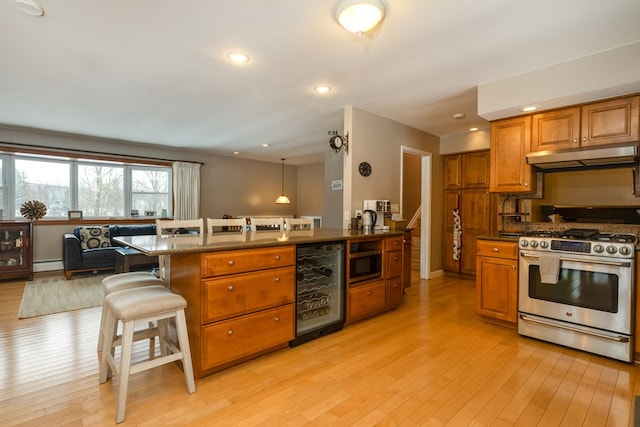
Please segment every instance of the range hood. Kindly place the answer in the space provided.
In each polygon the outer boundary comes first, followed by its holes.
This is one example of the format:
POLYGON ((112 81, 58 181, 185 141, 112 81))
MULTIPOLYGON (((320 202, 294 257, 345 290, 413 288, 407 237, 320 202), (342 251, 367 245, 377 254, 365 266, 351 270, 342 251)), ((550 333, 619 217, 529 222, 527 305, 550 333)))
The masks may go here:
POLYGON ((638 160, 638 147, 635 143, 634 145, 618 146, 610 146, 592 147, 584 149, 565 151, 545 151, 531 152, 526 155, 527 163, 540 169, 545 170, 579 168, 600 166, 617 166, 633 164, 638 160))

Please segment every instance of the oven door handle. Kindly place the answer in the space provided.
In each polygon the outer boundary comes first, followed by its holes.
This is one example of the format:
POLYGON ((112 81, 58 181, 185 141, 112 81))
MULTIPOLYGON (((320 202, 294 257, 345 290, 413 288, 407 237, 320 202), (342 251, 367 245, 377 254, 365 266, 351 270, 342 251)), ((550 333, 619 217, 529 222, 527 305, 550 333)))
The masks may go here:
MULTIPOLYGON (((560 257, 560 261, 571 262, 583 263, 603 265, 609 266, 622 267, 630 267, 632 263, 628 262, 617 262, 611 261, 591 260, 571 259, 573 258, 560 257)), ((521 257, 525 258, 534 259, 539 259, 539 256, 527 255, 521 253, 521 257)))
POLYGON ((546 326, 563 329, 582 334, 595 336, 601 338, 613 341, 625 343, 629 342, 629 337, 623 336, 614 336, 600 333, 593 331, 588 331, 576 328, 571 327, 567 325, 560 324, 548 322, 540 319, 534 319, 529 317, 524 314, 520 314, 519 316, 521 320, 546 326))

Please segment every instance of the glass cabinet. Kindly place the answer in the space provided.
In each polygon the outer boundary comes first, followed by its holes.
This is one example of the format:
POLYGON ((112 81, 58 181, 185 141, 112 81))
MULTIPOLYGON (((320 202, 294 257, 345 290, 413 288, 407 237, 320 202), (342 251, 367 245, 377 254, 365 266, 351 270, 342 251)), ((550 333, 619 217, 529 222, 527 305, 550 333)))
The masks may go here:
POLYGON ((26 277, 28 281, 33 279, 33 267, 32 222, 18 221, 0 221, 0 279, 26 277))

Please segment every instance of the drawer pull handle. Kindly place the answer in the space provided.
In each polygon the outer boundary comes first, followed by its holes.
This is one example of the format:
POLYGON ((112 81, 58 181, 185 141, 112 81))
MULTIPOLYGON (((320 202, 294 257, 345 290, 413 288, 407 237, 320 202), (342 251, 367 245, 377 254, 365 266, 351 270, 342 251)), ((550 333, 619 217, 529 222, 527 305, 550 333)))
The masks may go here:
POLYGON ((230 291, 234 291, 235 289, 234 285, 230 285, 226 288, 230 291))
POLYGON ((275 258, 275 259, 279 261, 281 259, 280 255, 276 255, 275 258))
POLYGON ((274 280, 276 283, 280 283, 281 279, 280 277, 275 277, 274 280))
POLYGON ((494 251, 492 252, 499 252, 499 249, 496 247, 495 246, 492 250, 494 251))
POLYGON ((229 266, 233 266, 235 264, 234 260, 229 260, 228 263, 229 266))
POLYGON ((372 291, 368 291, 367 294, 368 295, 370 296, 374 294, 373 293, 372 291))
POLYGON ((394 256, 394 260, 397 261, 400 259, 398 256, 394 256))
POLYGON ((233 335, 234 332, 233 329, 228 329, 227 334, 229 335, 233 335))
POLYGON ((280 317, 278 316, 277 315, 274 319, 275 322, 279 322, 280 321, 280 317))

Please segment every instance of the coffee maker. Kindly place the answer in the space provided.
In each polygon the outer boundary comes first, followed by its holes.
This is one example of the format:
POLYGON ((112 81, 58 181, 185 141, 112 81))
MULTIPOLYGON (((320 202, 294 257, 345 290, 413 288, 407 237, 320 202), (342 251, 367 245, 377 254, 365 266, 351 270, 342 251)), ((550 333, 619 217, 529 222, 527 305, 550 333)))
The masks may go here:
POLYGON ((364 200, 363 210, 373 210, 376 214, 376 221, 373 227, 376 230, 380 230, 389 229, 389 226, 384 226, 384 221, 385 213, 389 213, 391 209, 389 200, 364 200))

